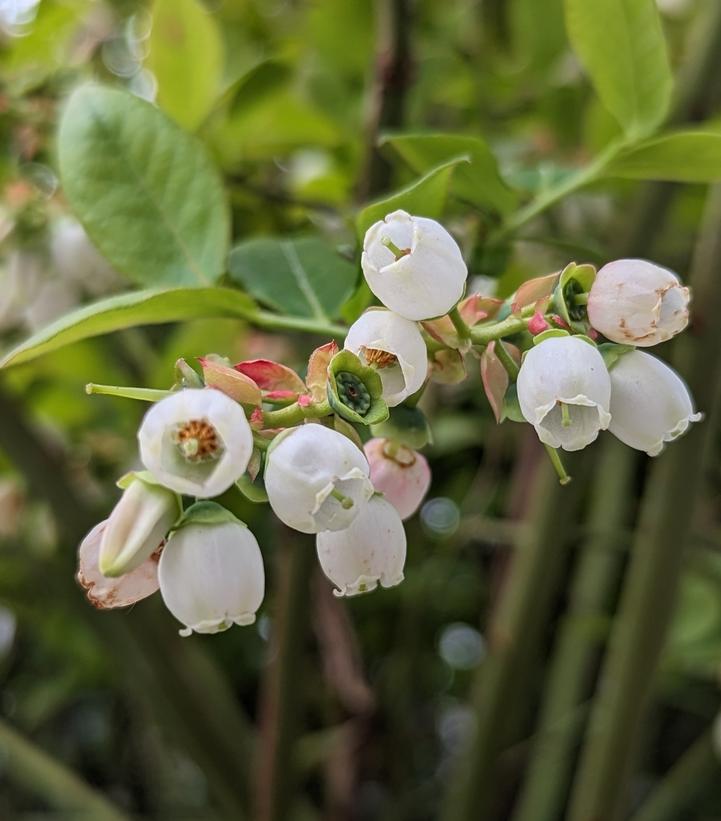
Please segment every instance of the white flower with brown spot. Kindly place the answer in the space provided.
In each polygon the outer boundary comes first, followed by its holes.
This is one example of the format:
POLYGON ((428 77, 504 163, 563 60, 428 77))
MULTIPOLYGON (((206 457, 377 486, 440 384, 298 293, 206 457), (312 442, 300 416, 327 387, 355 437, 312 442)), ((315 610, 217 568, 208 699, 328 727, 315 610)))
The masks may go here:
POLYGON ((211 388, 181 390, 155 404, 147 413, 138 432, 141 458, 145 466, 161 484, 179 493, 202 498, 210 498, 221 494, 236 482, 246 470, 253 450, 252 432, 242 407, 223 393, 211 388))
POLYGON ((648 347, 666 341, 685 329, 689 320, 689 310, 690 292, 671 271, 647 261, 638 259, 622 259, 607 264, 598 271, 590 291, 588 301, 588 315, 592 326, 610 340, 618 343, 642 347, 648 347))
POLYGON ((361 266, 370 290, 386 307, 408 319, 416 321, 428 319, 445 314, 454 307, 463 294, 468 272, 458 244, 443 226, 433 219, 413 216, 399 209, 369 227, 364 239, 361 266))
POLYGON ((428 366, 426 346, 417 324, 391 311, 383 309, 369 309, 349 329, 343 346, 358 356, 363 363, 376 368, 381 379, 383 390, 383 398, 389 407, 394 407, 421 388, 427 376, 428 366))

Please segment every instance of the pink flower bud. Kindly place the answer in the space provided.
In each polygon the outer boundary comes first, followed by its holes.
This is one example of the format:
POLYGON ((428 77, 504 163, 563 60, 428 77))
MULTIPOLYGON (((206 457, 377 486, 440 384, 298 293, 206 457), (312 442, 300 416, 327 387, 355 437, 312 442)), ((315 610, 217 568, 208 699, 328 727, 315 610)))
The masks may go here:
POLYGON ((404 520, 412 516, 419 507, 429 488, 431 480, 431 472, 427 461, 421 453, 399 445, 387 439, 375 438, 365 443, 364 450, 370 466, 370 477, 376 491, 383 493, 386 499, 393 505, 404 520))
POLYGON ((531 334, 536 335, 550 328, 549 324, 540 312, 535 312, 529 322, 528 329, 531 334))

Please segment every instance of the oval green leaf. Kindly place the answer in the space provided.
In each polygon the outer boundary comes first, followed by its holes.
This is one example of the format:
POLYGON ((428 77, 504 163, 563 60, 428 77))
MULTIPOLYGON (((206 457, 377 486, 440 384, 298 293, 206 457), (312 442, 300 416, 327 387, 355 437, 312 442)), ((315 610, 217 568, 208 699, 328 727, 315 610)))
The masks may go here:
POLYGON ((655 0, 565 0, 566 24, 572 46, 587 71, 602 102, 617 120, 627 135, 638 138, 651 133, 663 120, 668 110, 672 89, 672 79, 665 40, 655 0))
POLYGON ((644 180, 659 180, 685 182, 712 182, 721 180, 721 134, 715 133, 689 131, 665 135, 655 139, 646 141, 616 157, 604 172, 604 176, 608 176, 644 180))
POLYGON ((232 280, 243 287, 259 301, 292 316, 309 317, 324 321, 338 317, 344 302, 351 296, 358 276, 356 266, 339 255, 333 247, 316 237, 305 237, 296 239, 256 238, 239 244, 230 253, 229 270, 232 280))
POLYGON ((449 134, 400 134, 383 136, 380 145, 390 147, 417 173, 424 174, 441 164, 461 155, 466 155, 470 162, 459 166, 453 176, 450 187, 453 195, 477 207, 505 213, 516 205, 517 197, 501 177, 496 159, 487 143, 482 138, 449 134))
POLYGON ((223 44, 214 20, 197 0, 155 0, 152 12, 152 25, 149 41, 149 52, 146 65, 153 72, 158 85, 157 100, 161 108, 183 127, 193 131, 202 122, 214 103, 220 88, 223 70, 223 44))
POLYGON ((222 274, 228 245, 229 217, 220 177, 201 144, 183 131, 152 105, 124 91, 89 85, 78 89, 71 97, 61 120, 58 149, 62 181, 69 203, 99 249, 118 270, 142 285, 209 285, 222 274))
POLYGON ((256 315, 257 309, 252 299, 238 290, 225 288, 181 288, 145 290, 114 296, 83 307, 59 319, 40 331, 8 353, 0 362, 0 368, 27 362, 44 354, 81 340, 140 325, 158 324, 198 318, 236 317, 251 320, 256 315))

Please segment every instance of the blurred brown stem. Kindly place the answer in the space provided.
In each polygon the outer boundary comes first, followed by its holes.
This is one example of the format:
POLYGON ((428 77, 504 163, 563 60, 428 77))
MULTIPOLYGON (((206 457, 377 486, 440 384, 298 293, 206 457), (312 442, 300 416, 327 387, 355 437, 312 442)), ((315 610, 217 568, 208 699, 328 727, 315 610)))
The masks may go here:
POLYGON ((376 0, 377 18, 377 38, 378 46, 366 128, 365 160, 359 178, 357 197, 362 202, 380 193, 388 183, 390 175, 390 166, 379 151, 377 143, 382 131, 399 127, 403 124, 407 92, 411 82, 412 59, 411 54, 411 31, 413 23, 413 0, 376 0))
POLYGON ((290 816, 296 784, 294 755, 299 729, 304 676, 301 670, 309 625, 310 589, 309 581, 316 558, 315 551, 306 540, 299 538, 285 538, 278 541, 282 544, 280 584, 278 591, 278 611, 275 616, 272 633, 272 645, 275 651, 268 667, 262 694, 259 751, 256 769, 256 821, 284 821, 290 816))

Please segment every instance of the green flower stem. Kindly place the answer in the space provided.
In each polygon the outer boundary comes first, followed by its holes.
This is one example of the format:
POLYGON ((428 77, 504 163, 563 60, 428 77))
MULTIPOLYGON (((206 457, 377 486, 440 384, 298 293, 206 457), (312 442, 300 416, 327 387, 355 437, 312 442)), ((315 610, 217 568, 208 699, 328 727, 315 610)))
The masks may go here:
POLYGON ((0 721, 0 750, 3 754, 4 767, 7 778, 20 784, 32 793, 41 797, 53 808, 73 816, 91 818, 97 821, 129 821, 129 817, 111 804, 102 794, 92 788, 71 771, 44 751, 23 737, 5 722, 0 721))
POLYGON ((333 412, 327 400, 322 402, 305 407, 301 406, 296 402, 284 408, 263 412, 263 423, 265 428, 284 428, 296 426, 301 423, 306 419, 318 419, 329 415, 333 412))
POLYGON ((511 336, 525 330, 528 325, 530 317, 511 315, 503 320, 487 324, 481 324, 470 328, 470 337, 473 343, 479 345, 486 345, 491 341, 511 336))
POLYGON ((567 485, 572 481, 572 477, 567 472, 557 448, 554 448, 548 445, 544 445, 547 453, 559 479, 559 483, 563 486, 567 485))
MULTIPOLYGON (((488 630, 489 653, 478 671, 474 704, 475 732, 468 747, 458 755, 456 771, 449 781, 441 821, 475 821, 491 817, 489 806, 493 799, 500 753, 515 739, 519 717, 527 715, 543 647, 545 632, 564 573, 573 525, 583 486, 583 481, 574 482, 569 488, 562 488, 546 464, 541 463, 531 492, 532 508, 515 550, 505 586, 488 630)), ((572 454, 572 465, 582 473, 583 457, 572 454)))
POLYGON ((117 386, 105 385, 89 383, 85 386, 85 390, 88 395, 105 395, 136 400, 151 402, 156 402, 172 394, 171 390, 148 389, 144 388, 117 386))
POLYGON ((567 177, 557 185, 545 191, 525 206, 511 215, 507 221, 495 232, 491 236, 489 241, 494 242, 505 240, 519 229, 567 196, 591 183, 603 174, 604 170, 614 158, 618 155, 625 145, 623 140, 614 141, 592 161, 588 165, 567 177))
POLYGON ((520 367, 509 353, 501 340, 498 340, 494 347, 494 351, 497 357, 506 370, 510 378, 514 381, 517 379, 520 369, 520 367))
POLYGON ((721 360, 717 344, 721 329, 721 291, 717 283, 718 260, 721 252, 721 187, 715 187, 709 199, 700 240, 692 266, 691 282, 695 290, 695 326, 676 341, 674 363, 710 419, 696 426, 653 465, 642 501, 640 522, 631 552, 631 560, 612 634, 570 803, 569 821, 587 821, 598 818, 613 821, 621 816, 627 804, 627 785, 636 757, 655 674, 664 643, 684 563, 684 546, 701 491, 706 457, 714 452, 712 445, 721 383, 721 360))
POLYGON ((700 800, 721 780, 721 762, 713 747, 712 729, 708 729, 693 743, 676 763, 638 811, 631 817, 631 821, 678 821, 678 819, 696 817, 694 810, 698 807, 700 800))
POLYGON ((470 328, 461 316, 457 305, 447 313, 452 322, 460 340, 465 341, 470 339, 470 328))
POLYGON ((529 768, 512 821, 556 821, 563 816, 564 803, 575 759, 578 740, 583 728, 583 704, 587 696, 591 671, 600 646, 604 644, 605 632, 599 628, 608 618, 625 554, 620 548, 634 498, 632 486, 637 454, 613 437, 606 437, 590 495, 592 501, 588 529, 570 591, 570 604, 557 632, 558 637, 543 698, 538 726, 535 733, 529 768))
POLYGON ((574 304, 578 306, 584 306, 588 305, 589 294, 585 292, 574 295, 573 300, 574 304))
POLYGON ((264 329, 296 331, 310 333, 329 338, 341 340, 345 338, 348 328, 331 322, 311 318, 290 316, 264 311, 254 311, 248 318, 249 323, 264 329))

